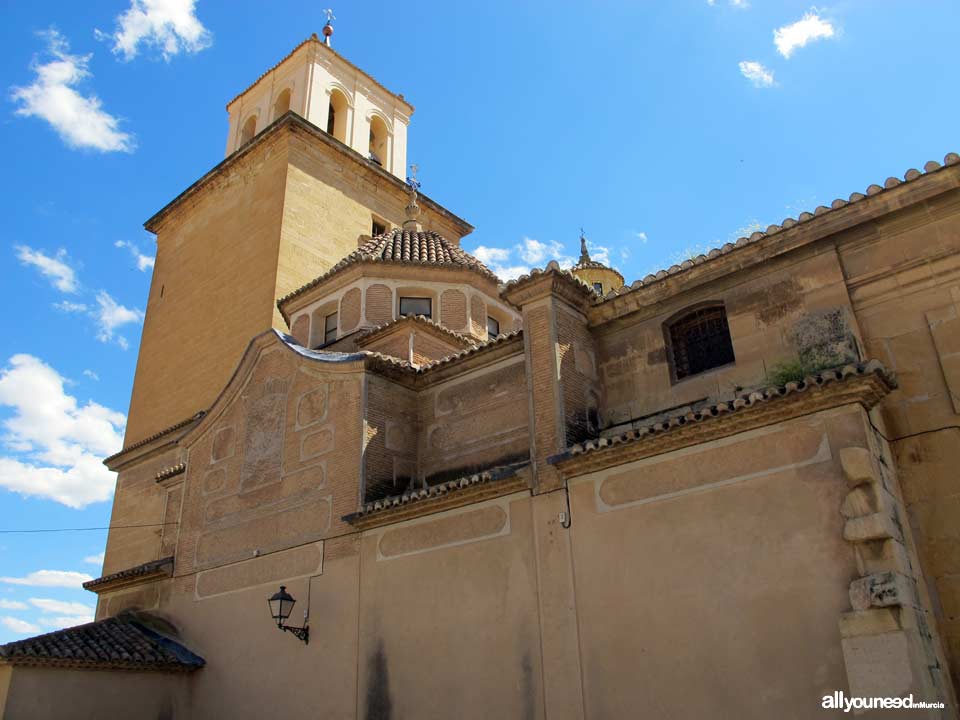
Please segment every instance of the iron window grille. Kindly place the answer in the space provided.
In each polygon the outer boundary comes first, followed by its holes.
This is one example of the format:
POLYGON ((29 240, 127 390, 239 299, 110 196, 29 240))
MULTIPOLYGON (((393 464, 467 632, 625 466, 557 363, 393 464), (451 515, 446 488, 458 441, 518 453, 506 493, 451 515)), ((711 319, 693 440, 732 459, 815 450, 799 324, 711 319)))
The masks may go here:
POLYGON ((735 361, 731 338, 724 308, 720 306, 697 309, 669 325, 669 331, 675 379, 680 380, 735 361))

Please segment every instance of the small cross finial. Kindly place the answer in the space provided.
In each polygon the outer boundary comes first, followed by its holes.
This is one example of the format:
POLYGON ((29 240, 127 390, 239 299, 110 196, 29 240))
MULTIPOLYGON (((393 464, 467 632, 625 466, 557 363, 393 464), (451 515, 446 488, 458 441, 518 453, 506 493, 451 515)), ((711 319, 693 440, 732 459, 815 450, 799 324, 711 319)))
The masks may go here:
POLYGON ((323 12, 326 16, 327 20, 327 24, 331 24, 336 18, 332 9, 328 8, 323 10, 323 12))

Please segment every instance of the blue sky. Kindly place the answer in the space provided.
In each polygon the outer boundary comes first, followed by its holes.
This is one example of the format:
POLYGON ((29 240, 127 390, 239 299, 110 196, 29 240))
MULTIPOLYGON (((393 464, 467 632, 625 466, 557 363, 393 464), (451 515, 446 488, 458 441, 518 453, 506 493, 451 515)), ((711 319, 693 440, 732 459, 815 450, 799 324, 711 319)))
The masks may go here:
MULTIPOLYGON (((462 244, 507 276, 577 254, 579 228, 584 226, 596 257, 608 258, 631 281, 688 256, 858 191, 959 148, 956 33, 960 7, 954 0, 848 0, 815 7, 803 2, 740 1, 403 3, 351 1, 335 10, 334 48, 417 106, 410 127, 409 160, 419 164, 423 191, 478 227, 462 244)), ((98 460, 120 448, 155 246, 142 222, 221 159, 228 129, 224 104, 324 22, 320 4, 300 2, 249 3, 178 0, 108 0, 79 3, 7 3, 2 12, 0 152, 4 158, 0 218, 0 530, 106 526, 114 480, 98 460)), ((89 619, 95 600, 78 583, 99 574, 105 531, 38 534, 0 533, 0 642, 89 619)))

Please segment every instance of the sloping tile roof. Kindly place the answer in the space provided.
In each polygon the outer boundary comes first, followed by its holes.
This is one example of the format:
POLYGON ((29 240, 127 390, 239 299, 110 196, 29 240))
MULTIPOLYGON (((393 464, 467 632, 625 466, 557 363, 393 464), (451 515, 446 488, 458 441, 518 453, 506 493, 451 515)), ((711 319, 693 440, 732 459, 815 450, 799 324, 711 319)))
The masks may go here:
POLYGON ((614 436, 592 439, 571 446, 557 458, 580 456, 616 446, 650 440, 675 430, 712 420, 721 416, 732 414, 792 395, 813 391, 850 379, 875 375, 887 391, 897 387, 896 379, 878 360, 872 360, 866 363, 851 364, 809 375, 798 381, 792 381, 780 386, 773 386, 744 394, 729 402, 722 402, 645 425, 614 436))
POLYGON ((762 239, 840 209, 848 205, 861 202, 869 198, 950 166, 960 164, 960 155, 951 152, 944 157, 943 164, 932 160, 924 164, 922 171, 912 168, 906 171, 902 180, 896 177, 888 177, 882 186, 875 184, 870 185, 863 193, 854 192, 847 199, 837 198, 828 206, 819 206, 812 212, 801 212, 797 219, 787 218, 779 224, 772 224, 763 231, 754 232, 748 237, 741 237, 732 243, 728 243, 665 269, 649 274, 642 279, 618 289, 611 290, 602 300, 598 298, 597 302, 614 298, 673 276, 762 239))
POLYGON ((362 262, 403 264, 408 265, 425 265, 434 267, 471 270, 498 283, 498 277, 475 257, 465 251, 436 232, 430 231, 411 232, 400 228, 396 228, 386 233, 368 240, 333 266, 330 270, 278 300, 276 305, 280 307, 293 298, 318 285, 336 273, 349 266, 362 262))
POLYGON ((422 315, 407 315, 363 331, 357 336, 357 342, 361 347, 377 337, 402 325, 416 325, 435 333, 448 341, 464 347, 471 347, 480 343, 477 339, 469 337, 459 332, 453 331, 422 315))
POLYGON ((364 503, 359 511, 343 517, 345 521, 363 529, 380 524, 382 518, 389 522, 396 522, 423 512, 422 506, 430 512, 436 512, 493 497, 527 487, 527 480, 520 472, 529 465, 528 460, 443 482, 433 485, 377 500, 364 503))
POLYGON ((201 410, 190 417, 175 424, 163 429, 152 435, 125 447, 118 452, 104 459, 103 464, 107 465, 112 461, 131 450, 144 446, 166 435, 184 427, 204 417, 206 411, 201 410))
POLYGON ((0 645, 0 664, 93 669, 147 670, 173 672, 191 671, 204 666, 205 660, 177 642, 147 626, 138 615, 122 615, 22 640, 0 645))
POLYGON ((152 575, 165 575, 169 576, 172 572, 174 562, 174 558, 171 556, 145 563, 88 581, 82 584, 84 589, 94 591, 101 586, 115 583, 121 580, 125 581, 152 575))

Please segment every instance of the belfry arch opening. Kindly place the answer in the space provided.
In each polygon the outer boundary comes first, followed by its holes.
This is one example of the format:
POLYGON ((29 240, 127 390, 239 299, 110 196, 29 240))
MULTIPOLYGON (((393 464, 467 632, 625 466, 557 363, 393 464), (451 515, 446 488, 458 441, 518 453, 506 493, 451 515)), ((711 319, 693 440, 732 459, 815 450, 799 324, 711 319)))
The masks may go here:
POLYGON ((332 89, 330 95, 326 131, 331 135, 342 142, 346 144, 347 111, 348 105, 346 97, 343 93, 336 89, 332 89))
POLYGON ((241 130, 240 145, 244 145, 250 141, 254 136, 256 132, 256 117, 251 115, 245 122, 241 130))
POLYGON ((290 110, 291 100, 291 92, 289 88, 282 91, 278 96, 274 104, 273 119, 275 120, 290 110))
POLYGON ((389 131, 385 122, 381 117, 374 115, 370 121, 369 142, 368 155, 370 160, 385 168, 388 164, 389 131))

